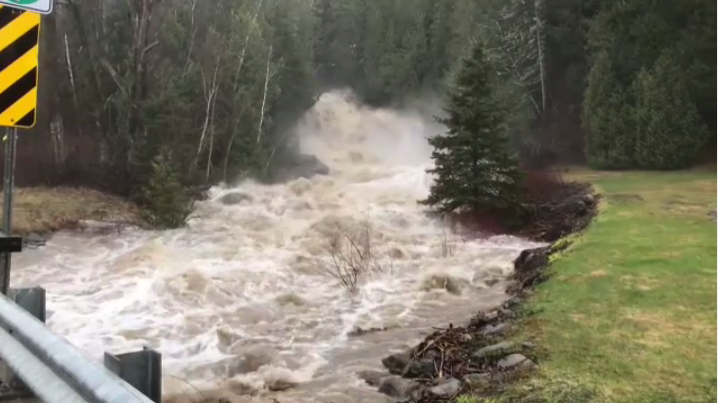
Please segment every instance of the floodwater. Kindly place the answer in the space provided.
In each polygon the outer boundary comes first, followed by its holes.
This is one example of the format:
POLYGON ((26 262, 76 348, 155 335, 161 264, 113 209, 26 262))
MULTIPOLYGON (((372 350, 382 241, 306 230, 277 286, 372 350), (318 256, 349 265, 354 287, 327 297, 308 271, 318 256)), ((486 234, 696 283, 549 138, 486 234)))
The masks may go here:
POLYGON ((165 400, 174 402, 197 401, 195 387, 206 397, 226 396, 232 402, 264 401, 299 402, 381 402, 388 401, 356 377, 358 370, 380 369, 382 357, 410 346, 432 331, 431 327, 467 320, 476 310, 496 306, 505 300, 505 279, 518 252, 535 244, 515 238, 464 239, 428 218, 416 201, 427 196, 431 178, 424 172, 430 163, 430 149, 425 139, 441 129, 414 113, 370 109, 354 104, 342 93, 325 93, 297 129, 303 151, 316 155, 332 169, 332 174, 271 186, 247 182, 213 188, 210 199, 199 204, 187 228, 163 232, 127 230, 117 234, 98 235, 58 233, 42 248, 24 252, 14 259, 13 287, 41 285, 48 291, 48 326, 74 344, 91 359, 101 363, 103 352, 122 353, 148 345, 162 352, 165 400), (248 195, 240 204, 224 205, 218 199, 233 191, 248 195), (389 329, 357 337, 348 334, 356 327, 389 329), (359 272, 344 283, 336 272, 359 272))

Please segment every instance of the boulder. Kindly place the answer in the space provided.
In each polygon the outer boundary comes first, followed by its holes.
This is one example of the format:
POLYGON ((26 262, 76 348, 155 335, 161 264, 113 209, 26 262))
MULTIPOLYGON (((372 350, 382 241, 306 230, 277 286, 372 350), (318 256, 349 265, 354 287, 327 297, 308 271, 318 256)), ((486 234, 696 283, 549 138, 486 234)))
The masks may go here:
POLYGON ((365 381, 369 386, 379 387, 384 379, 394 376, 393 375, 387 374, 382 372, 369 370, 365 370, 357 372, 357 376, 361 379, 365 381))
POLYGON ((473 389, 485 389, 491 387, 491 374, 487 373, 471 373, 473 374, 468 374, 464 376, 463 381, 467 384, 473 389))
POLYGON ((390 373, 403 376, 409 378, 430 377, 433 373, 435 369, 433 360, 429 358, 413 359, 413 350, 408 350, 408 351, 391 355, 382 359, 382 363, 390 373))
POLYGON ((461 389, 462 384, 459 380, 454 378, 450 378, 440 382, 439 384, 428 389, 427 392, 431 396, 442 399, 448 399, 458 394, 461 389))
POLYGON ((587 205, 592 206, 596 204, 596 198, 592 193, 591 195, 590 193, 583 196, 583 202, 587 205))
POLYGON ((47 241, 45 238, 40 235, 35 233, 32 233, 25 237, 24 237, 23 241, 25 245, 31 248, 36 248, 45 245, 47 241))
POLYGON ((532 287, 546 280, 547 276, 543 271, 550 263, 549 257, 552 252, 550 247, 543 247, 523 250, 514 262, 514 273, 512 276, 513 283, 507 289, 507 293, 511 294, 515 294, 532 287))
POLYGON ((495 310, 493 310, 488 312, 480 311, 471 319, 469 324, 469 328, 475 330, 484 328, 488 325, 496 323, 499 319, 498 312, 495 310))
POLYGON ((549 261, 550 247, 538 247, 540 248, 535 248, 523 250, 514 262, 514 268, 516 272, 531 272, 543 268, 548 265, 549 261))
POLYGON ((411 362, 413 353, 413 349, 400 353, 393 354, 382 359, 382 363, 387 370, 391 373, 397 375, 401 375, 405 367, 411 362))
POLYGON ((497 366, 499 369, 504 371, 518 369, 531 368, 535 366, 534 362, 521 354, 510 354, 497 362, 497 366))
POLYGON ((276 379, 274 380, 268 381, 265 385, 269 391, 276 392, 284 391, 294 387, 297 385, 295 383, 280 379, 276 379))
POLYGON ((380 332, 388 330, 388 328, 384 327, 379 328, 375 327, 370 328, 366 329, 360 327, 356 327, 351 331, 347 333, 347 336, 352 337, 356 337, 372 333, 380 332))
POLYGON ((214 373, 218 373, 226 376, 229 378, 239 375, 255 372, 263 366, 271 364, 272 358, 269 354, 265 354, 260 352, 253 352, 238 356, 230 357, 226 359, 219 365, 214 365, 212 369, 214 373))
POLYGON ((503 308, 509 310, 515 309, 521 305, 522 300, 519 296, 514 296, 511 298, 502 305, 503 308))
POLYGON ((419 382, 409 379, 405 379, 399 376, 389 376, 381 381, 378 391, 391 397, 398 399, 404 399, 411 398, 413 394, 421 391, 421 385, 419 382))
POLYGON ((509 323, 498 323, 494 325, 490 324, 481 329, 481 333, 487 336, 500 336, 506 334, 509 328, 509 323))
POLYGON ((511 342, 505 341, 496 344, 484 347, 478 350, 473 354, 472 353, 472 358, 477 359, 482 359, 493 356, 499 355, 503 355, 515 348, 515 344, 511 342))
POLYGON ((509 309, 504 308, 500 308, 498 311, 500 317, 505 320, 508 319, 515 319, 518 315, 513 311, 509 309))
POLYGON ((252 196, 244 193, 238 192, 233 192, 231 193, 227 193, 217 200, 222 204, 227 205, 235 205, 240 204, 246 201, 250 202, 253 200, 252 196))
POLYGON ((328 175, 330 171, 329 167, 313 155, 303 154, 298 154, 284 162, 281 166, 274 168, 270 175, 270 181, 274 183, 285 183, 300 178, 310 178, 316 175, 328 175))
POLYGON ((408 365, 404 369, 401 375, 408 378, 425 378, 430 377, 434 375, 435 368, 434 361, 429 358, 422 358, 422 359, 410 361, 408 365))

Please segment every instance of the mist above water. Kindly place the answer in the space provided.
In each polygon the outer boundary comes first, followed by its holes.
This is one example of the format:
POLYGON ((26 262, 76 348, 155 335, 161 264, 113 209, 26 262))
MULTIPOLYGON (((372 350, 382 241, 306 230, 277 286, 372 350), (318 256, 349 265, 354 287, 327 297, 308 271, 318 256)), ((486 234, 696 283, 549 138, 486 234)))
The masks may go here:
POLYGON ((465 320, 479 309, 494 306, 504 301, 504 281, 519 251, 533 244, 509 236, 479 240, 462 240, 425 215, 417 200, 427 197, 431 179, 424 171, 432 163, 426 138, 441 131, 430 117, 408 112, 366 108, 352 102, 345 92, 324 93, 296 129, 302 152, 313 154, 330 167, 331 174, 269 186, 250 181, 211 189, 209 200, 200 202, 187 228, 163 232, 134 230, 112 235, 57 233, 43 249, 22 253, 13 274, 13 287, 41 285, 48 290, 48 326, 99 363, 105 351, 120 353, 149 345, 163 353, 165 395, 174 402, 187 401, 193 390, 184 381, 206 391, 205 396, 224 395, 235 401, 271 401, 271 397, 294 402, 386 401, 356 377, 356 370, 379 369, 381 357, 418 341, 431 327, 465 320), (351 240, 372 254, 352 293, 343 285, 334 270, 336 257, 352 258, 351 240), (227 206, 219 201, 228 193, 245 194, 243 202, 227 206), (356 338, 348 334, 357 327, 389 329, 356 338), (295 385, 282 393, 268 390, 295 385))

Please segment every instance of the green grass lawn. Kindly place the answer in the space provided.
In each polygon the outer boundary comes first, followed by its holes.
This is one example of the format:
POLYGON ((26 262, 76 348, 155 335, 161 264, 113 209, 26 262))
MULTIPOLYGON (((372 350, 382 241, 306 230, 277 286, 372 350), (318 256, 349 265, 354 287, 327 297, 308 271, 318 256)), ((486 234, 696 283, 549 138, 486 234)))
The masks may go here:
POLYGON ((524 393, 531 389, 535 399, 517 401, 562 402, 715 402, 716 368, 716 225, 707 214, 716 207, 716 173, 712 172, 687 172, 665 173, 628 172, 612 173, 584 172, 573 173, 580 179, 592 182, 603 196, 599 215, 586 232, 577 237, 573 246, 554 260, 551 270, 553 277, 539 287, 526 308, 531 312, 524 321, 520 337, 536 339, 541 368, 537 376, 516 387, 524 393))

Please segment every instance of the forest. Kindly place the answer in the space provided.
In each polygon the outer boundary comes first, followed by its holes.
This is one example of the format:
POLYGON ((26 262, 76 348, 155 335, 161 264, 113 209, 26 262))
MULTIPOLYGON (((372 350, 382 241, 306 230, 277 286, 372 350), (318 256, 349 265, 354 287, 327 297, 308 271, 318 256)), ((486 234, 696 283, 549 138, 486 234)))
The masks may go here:
POLYGON ((501 106, 509 147, 524 168, 537 169, 556 164, 586 164, 599 169, 680 169, 715 158, 716 54, 716 3, 710 0, 382 0, 57 0, 54 13, 43 18, 41 34, 40 102, 37 126, 18 135, 17 185, 83 185, 117 193, 151 206, 156 197, 192 197, 185 189, 248 176, 263 178, 294 151, 288 130, 324 90, 350 87, 364 103, 378 107, 399 106, 414 99, 444 99, 469 63, 461 63, 480 45, 494 101, 501 106))

